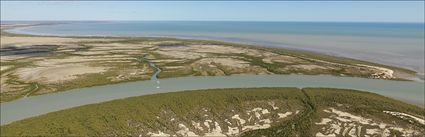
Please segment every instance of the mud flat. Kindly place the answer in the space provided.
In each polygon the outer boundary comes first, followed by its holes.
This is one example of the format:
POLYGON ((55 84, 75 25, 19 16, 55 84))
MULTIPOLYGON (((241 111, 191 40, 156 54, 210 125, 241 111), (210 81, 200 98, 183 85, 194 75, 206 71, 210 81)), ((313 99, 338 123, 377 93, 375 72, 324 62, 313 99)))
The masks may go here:
POLYGON ((27 96, 39 95, 86 87, 142 80, 149 80, 154 74, 159 79, 164 78, 188 76, 226 76, 240 74, 254 74, 258 75, 279 74, 297 74, 318 75, 322 74, 349 77, 360 77, 374 79, 399 80, 405 80, 414 76, 415 72, 410 70, 352 59, 330 56, 311 52, 274 48, 268 48, 215 41, 196 40, 165 38, 140 38, 118 37, 67 37, 39 36, 12 34, 2 31, 1 40, 1 86, 0 101, 5 102, 15 100, 27 96), (157 68, 150 66, 153 62, 157 68), (156 73, 158 69, 162 73, 156 73), (145 59, 140 61, 140 57, 145 59))

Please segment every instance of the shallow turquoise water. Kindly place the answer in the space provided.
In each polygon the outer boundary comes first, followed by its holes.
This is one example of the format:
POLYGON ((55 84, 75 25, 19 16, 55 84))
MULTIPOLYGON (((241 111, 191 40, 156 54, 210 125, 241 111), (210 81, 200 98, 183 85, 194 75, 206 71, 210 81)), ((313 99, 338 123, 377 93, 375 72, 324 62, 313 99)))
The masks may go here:
POLYGON ((424 70, 424 23, 363 23, 309 22, 235 22, 213 21, 131 21, 121 22, 115 21, 113 22, 75 22, 68 24, 40 26, 10 30, 13 32, 46 35, 63 35, 129 36, 149 36, 208 39, 255 44, 265 46, 283 47, 290 48, 316 51, 324 53, 366 60, 384 64, 410 68, 417 71, 423 76, 424 70))

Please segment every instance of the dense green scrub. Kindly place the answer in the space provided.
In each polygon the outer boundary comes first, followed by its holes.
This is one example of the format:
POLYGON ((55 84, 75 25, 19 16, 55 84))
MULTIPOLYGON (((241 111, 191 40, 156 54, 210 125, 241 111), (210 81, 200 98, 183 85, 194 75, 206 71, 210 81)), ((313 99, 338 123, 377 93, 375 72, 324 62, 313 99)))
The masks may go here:
MULTIPOLYGON (((195 121, 206 120, 201 115, 208 110, 209 119, 216 121, 222 125, 224 125, 225 118, 231 116, 235 113, 256 107, 269 108, 271 106, 266 103, 272 101, 282 109, 289 111, 300 110, 299 114, 284 119, 278 122, 272 123, 270 128, 247 131, 242 132, 241 136, 294 136, 298 135, 307 136, 312 136, 320 129, 313 123, 321 120, 319 119, 325 115, 320 111, 326 108, 333 107, 358 115, 370 118, 386 121, 394 122, 411 127, 419 128, 424 127, 417 123, 409 123, 387 114, 381 113, 386 110, 406 113, 421 117, 425 112, 422 108, 404 103, 396 100, 371 93, 358 91, 337 89, 315 88, 307 88, 303 89, 293 88, 251 88, 249 89, 220 89, 189 91, 170 93, 166 93, 134 97, 78 107, 51 113, 15 122, 1 127, 1 136, 132 136, 145 135, 149 132, 154 132, 159 130, 176 133, 179 129, 172 125, 176 122, 186 124, 195 121), (162 117, 172 117, 176 119, 175 121, 170 121, 162 117)), ((201 136, 203 133, 196 130, 193 126, 188 128, 201 136)))

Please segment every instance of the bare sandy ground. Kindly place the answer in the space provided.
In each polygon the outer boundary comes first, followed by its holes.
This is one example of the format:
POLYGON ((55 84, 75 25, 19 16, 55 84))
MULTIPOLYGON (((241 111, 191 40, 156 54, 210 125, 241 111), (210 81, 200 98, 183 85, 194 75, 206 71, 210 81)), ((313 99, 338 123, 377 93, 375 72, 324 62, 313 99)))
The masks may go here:
MULTIPOLYGON (((317 133, 316 136, 320 137, 339 136, 389 136, 391 131, 397 131, 402 133, 402 136, 416 136, 421 132, 412 129, 406 128, 402 128, 397 125, 391 123, 387 123, 364 117, 355 115, 333 108, 325 109, 323 111, 329 114, 329 117, 322 118, 320 122, 314 123, 317 125, 323 125, 322 131, 317 133), (362 130, 366 131, 366 133, 361 133, 362 130)), ((389 113, 393 115, 401 116, 401 115, 405 116, 412 117, 423 124, 423 119, 412 116, 407 114, 396 112, 385 111, 381 113, 389 113)))
POLYGON ((0 71, 4 71, 14 66, 10 65, 7 65, 9 66, 0 66, 0 71))
POLYGON ((19 69, 18 68, 17 73, 22 80, 34 82, 49 83, 60 83, 74 79, 79 75, 87 74, 92 73, 98 73, 105 72, 107 68, 101 67, 92 67, 87 65, 79 64, 63 64, 64 65, 41 66, 43 67, 27 68, 19 69))
POLYGON ((207 54, 203 53, 199 53, 186 51, 180 51, 169 49, 160 49, 162 50, 158 50, 153 53, 155 53, 165 56, 173 58, 186 59, 195 59, 203 57, 207 57, 207 54))
POLYGON ((316 65, 291 65, 290 67, 301 69, 309 70, 320 69, 328 69, 328 68, 316 65))
POLYGON ((199 59, 199 63, 203 64, 207 64, 216 63, 220 64, 224 66, 234 67, 239 68, 243 68, 251 66, 248 63, 248 62, 235 59, 229 58, 204 58, 200 60, 199 59))
POLYGON ((263 62, 270 63, 270 64, 278 62, 279 63, 284 63, 288 64, 298 62, 302 62, 305 60, 301 60, 301 59, 289 56, 281 55, 266 55, 266 57, 262 59, 263 62))
POLYGON ((281 121, 297 115, 299 110, 296 110, 293 112, 288 108, 281 104, 278 104, 274 102, 268 102, 270 106, 264 107, 259 107, 251 106, 242 112, 236 113, 232 109, 231 115, 223 116, 224 122, 220 122, 213 118, 212 117, 210 112, 208 109, 204 108, 199 112, 199 116, 204 120, 193 120, 189 123, 182 123, 176 121, 182 121, 177 117, 172 117, 172 112, 164 111, 161 113, 167 113, 167 116, 157 116, 157 119, 165 119, 170 121, 170 126, 176 127, 177 131, 175 132, 171 132, 168 130, 159 130, 152 132, 148 132, 147 135, 160 137, 158 136, 207 136, 216 137, 237 136, 244 132, 260 129, 265 129, 270 128, 272 124, 277 123, 281 121), (272 109, 268 109, 271 105, 272 109))
MULTIPOLYGON (((283 54, 267 50, 238 46, 203 44, 179 41, 165 41, 149 42, 141 40, 139 41, 132 41, 128 39, 83 38, 45 37, 1 36, 1 47, 7 49, 10 54, 1 54, 1 61, 13 64, 20 64, 19 68, 12 68, 11 65, 1 65, 1 71, 11 71, 6 75, 2 75, 2 79, 11 79, 18 82, 8 83, 2 80, 1 86, 7 89, 12 89, 7 87, 27 85, 30 83, 47 84, 57 83, 66 84, 66 82, 72 83, 72 80, 91 74, 100 74, 107 80, 103 80, 102 83, 133 80, 148 79, 150 74, 154 72, 145 62, 154 63, 166 73, 167 77, 187 75, 202 75, 206 76, 215 75, 249 74, 298 73, 309 72, 329 74, 329 70, 345 68, 350 69, 346 73, 361 74, 367 74, 372 73, 374 78, 393 78, 393 71, 390 69, 379 67, 363 65, 355 65, 342 64, 329 61, 283 54), (35 56, 29 56, 18 54, 10 50, 28 50, 29 54, 34 52, 39 54, 38 47, 42 50, 43 55, 35 56), (44 46, 42 45, 52 45, 55 47, 44 46), (15 85, 12 83, 25 83, 15 85)), ((91 83, 91 85, 96 85, 96 83, 91 83)))
POLYGON ((9 45, 17 46, 36 45, 54 45, 58 44, 60 45, 66 43, 72 42, 87 41, 111 41, 107 39, 88 39, 74 38, 70 38, 50 37, 16 37, 2 36, 1 38, 0 36, 1 42, 1 47, 9 45))

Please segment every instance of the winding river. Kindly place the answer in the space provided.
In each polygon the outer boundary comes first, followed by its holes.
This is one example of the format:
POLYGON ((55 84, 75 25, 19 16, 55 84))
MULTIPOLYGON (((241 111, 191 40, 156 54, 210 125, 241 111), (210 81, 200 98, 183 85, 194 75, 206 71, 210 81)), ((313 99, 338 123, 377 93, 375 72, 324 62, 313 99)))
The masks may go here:
POLYGON ((1 103, 1 125, 7 124, 19 120, 56 111, 84 105, 102 102, 136 96, 160 93, 202 89, 223 88, 273 87, 320 87, 341 88, 363 90, 372 92, 402 100, 420 106, 424 106, 424 83, 408 81, 398 81, 382 80, 359 78, 330 76, 326 75, 235 75, 230 76, 211 76, 185 77, 161 79, 161 87, 159 88, 159 82, 156 78, 146 81, 131 82, 101 86, 92 87, 70 90, 68 91, 24 98, 10 102, 1 103))

